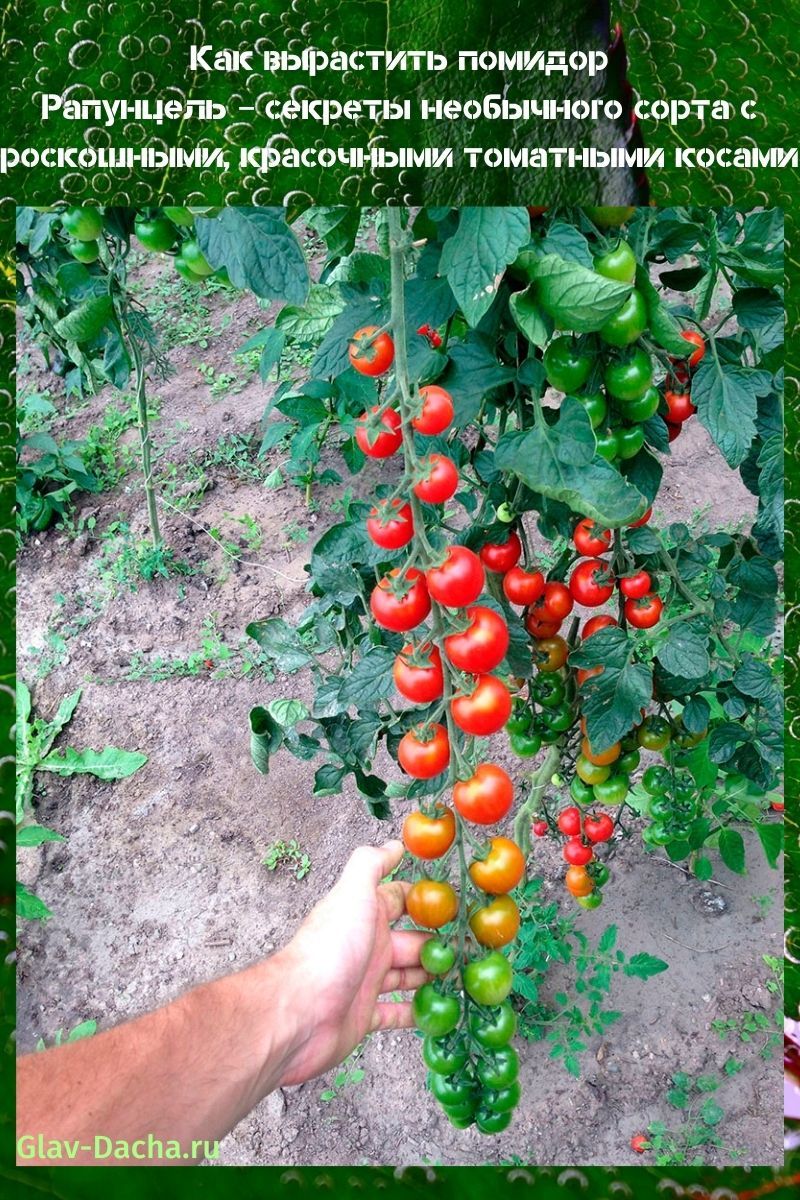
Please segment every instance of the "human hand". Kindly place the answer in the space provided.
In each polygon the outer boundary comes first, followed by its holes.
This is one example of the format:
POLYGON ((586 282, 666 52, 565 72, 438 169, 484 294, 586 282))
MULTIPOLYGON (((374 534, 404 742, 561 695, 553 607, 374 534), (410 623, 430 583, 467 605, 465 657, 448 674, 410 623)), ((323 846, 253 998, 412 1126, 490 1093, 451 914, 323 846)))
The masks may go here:
POLYGON ((390 927, 405 913, 405 898, 410 885, 399 881, 379 882, 399 864, 404 849, 400 841, 391 841, 380 847, 361 847, 352 854, 334 888, 316 905, 286 948, 278 956, 285 971, 285 987, 291 990, 291 1012, 296 1026, 293 1050, 280 1084, 298 1084, 342 1062, 369 1032, 413 1026, 410 1002, 394 1002, 378 999, 390 992, 415 989, 428 979, 419 961, 420 947, 430 935, 420 932, 395 930, 390 927))

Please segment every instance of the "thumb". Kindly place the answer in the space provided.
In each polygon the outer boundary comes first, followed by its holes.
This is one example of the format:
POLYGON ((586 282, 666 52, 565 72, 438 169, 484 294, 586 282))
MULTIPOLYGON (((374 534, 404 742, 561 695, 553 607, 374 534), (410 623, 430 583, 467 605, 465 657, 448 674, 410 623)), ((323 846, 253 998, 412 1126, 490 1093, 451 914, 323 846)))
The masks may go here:
POLYGON ((402 859, 404 848, 401 841, 394 839, 379 847, 359 847, 352 853, 345 866, 339 881, 345 888, 362 890, 365 885, 376 888, 382 879, 393 871, 402 859))

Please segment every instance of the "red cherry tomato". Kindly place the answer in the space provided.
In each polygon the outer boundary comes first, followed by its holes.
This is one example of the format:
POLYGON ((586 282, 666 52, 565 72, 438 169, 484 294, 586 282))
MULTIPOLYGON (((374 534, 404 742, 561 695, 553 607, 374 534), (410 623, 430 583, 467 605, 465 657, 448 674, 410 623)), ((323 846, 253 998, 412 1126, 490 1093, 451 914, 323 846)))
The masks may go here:
POLYGON ((416 656, 422 665, 416 665, 411 659, 415 649, 410 645, 406 645, 396 659, 393 668, 394 683, 399 693, 407 699, 417 704, 425 704, 442 697, 444 688, 443 668, 439 649, 430 643, 425 643, 416 650, 416 656))
POLYGON ((646 511, 641 518, 629 525, 628 528, 638 528, 646 524, 651 518, 653 509, 651 505, 646 511))
POLYGON ((429 324, 423 324, 418 328, 417 333, 426 338, 433 349, 438 349, 442 344, 442 339, 438 332, 429 324))
POLYGON ((576 806, 569 806, 562 810, 558 815, 556 823, 558 828, 565 836, 570 837, 579 836, 581 832, 581 827, 582 823, 580 809, 576 806))
POLYGON ((664 397, 667 408, 667 421, 671 424, 681 424, 697 411, 691 400, 689 392, 678 393, 667 390, 664 397))
POLYGON ((573 598, 567 586, 561 581, 546 582, 541 602, 543 610, 542 615, 546 620, 562 622, 573 609, 573 598))
POLYGON ((521 556, 522 550, 521 542, 516 532, 512 531, 506 543, 487 543, 480 550, 480 558, 486 568, 496 573, 504 574, 515 567, 521 556))
POLYGON ((533 823, 532 830, 535 837, 543 837, 547 835, 549 827, 547 821, 543 820, 540 820, 533 823))
POLYGON ((493 824, 503 818, 511 809, 513 802, 513 784, 507 773, 501 767, 491 763, 481 763, 471 777, 455 784, 453 790, 454 805, 463 818, 477 824, 493 824))
POLYGON ((450 747, 446 729, 440 724, 434 724, 429 726, 421 725, 407 732, 401 740, 398 749, 398 760, 402 768, 415 779, 430 779, 438 775, 448 766, 450 758, 450 747))
POLYGON ((785 801, 772 800, 770 806, 773 811, 779 812, 783 812, 785 807, 785 801))
POLYGON ((394 632, 405 632, 415 627, 428 616, 431 608, 430 599, 424 576, 415 568, 409 568, 401 582, 400 577, 400 569, 395 568, 376 585, 372 592, 370 602, 371 612, 377 624, 394 632))
POLYGON ((518 566, 513 566, 505 575, 503 581, 503 589, 507 598, 512 604, 524 606, 530 605, 540 598, 544 591, 545 583, 543 574, 539 571, 529 572, 518 566))
POLYGON ((601 559, 594 558, 581 561, 572 572, 569 586, 570 592, 575 601, 585 607, 598 607, 610 598, 614 590, 614 582, 610 575, 609 564, 601 559))
POLYGON ((573 536, 573 542, 579 554, 586 557, 595 557, 607 551, 611 545, 612 535, 610 530, 603 530, 590 518, 583 518, 576 527, 573 536))
POLYGON ((386 549, 397 549, 403 547, 412 539, 414 530, 412 510, 409 504, 399 499, 393 499, 390 506, 383 505, 373 508, 366 522, 366 528, 371 539, 379 546, 386 549))
POLYGON ((595 857, 591 847, 587 846, 581 841, 579 836, 570 839, 564 846, 562 851, 562 855, 565 861, 570 865, 583 866, 587 865, 595 857))
POLYGON ((627 599, 624 606, 624 613, 626 621, 635 628, 644 629, 652 628, 658 623, 663 609, 663 603, 657 595, 649 593, 639 599, 627 599))
POLYGON ((562 626, 562 621, 550 621, 542 619, 537 613, 537 609, 535 605, 534 607, 528 610, 525 619, 526 630, 536 639, 544 639, 552 637, 556 635, 562 626))
POLYGON ((474 690, 469 695, 458 695, 451 701, 451 712, 456 724, 465 732, 474 736, 488 736, 499 731, 505 724, 511 714, 512 704, 511 695, 508 689, 497 677, 490 674, 482 674, 478 676, 474 690))
MULTIPOLYGON (((369 457, 379 459, 388 457, 395 453, 402 443, 401 420, 400 415, 393 409, 387 409, 380 418, 380 428, 370 430, 367 426, 367 413, 363 414, 357 422, 355 435, 357 443, 363 453, 369 457)), ((375 413, 379 410, 377 405, 370 410, 375 413)))
POLYGON ((435 600, 446 607, 455 608, 465 607, 473 603, 482 592, 485 580, 484 569, 477 555, 466 547, 455 545, 447 549, 446 556, 442 564, 429 569, 426 576, 428 590, 435 600))
POLYGON ((591 618, 586 621, 581 632, 581 636, 583 640, 591 636, 595 633, 604 628, 618 626, 617 619, 609 615, 600 615, 591 618))
POLYGON ((349 361, 356 371, 367 376, 379 376, 389 370, 394 358, 394 342, 387 332, 378 333, 378 326, 365 326, 356 331, 351 340, 348 350, 349 361))
POLYGON ((619 579, 619 588, 621 593, 627 598, 638 599, 650 592, 652 583, 650 575, 644 569, 619 579))
POLYGON ((454 407, 451 395, 444 389, 435 385, 431 385, 420 388, 419 393, 423 403, 420 414, 413 418, 411 423, 415 430, 424 436, 436 436, 448 428, 454 418, 454 407))
POLYGON ((584 834, 591 843, 601 843, 610 840, 614 831, 614 823, 611 817, 605 813, 599 814, 588 814, 584 821, 584 834))
POLYGON ((509 644, 509 631, 505 619, 493 610, 483 606, 475 605, 466 610, 470 624, 465 631, 447 636, 444 640, 445 651, 452 665, 459 670, 473 674, 483 674, 494 670, 504 658, 509 644))
POLYGON ((645 1153, 650 1148, 650 1144, 646 1134, 640 1133, 632 1137, 630 1142, 631 1148, 634 1152, 641 1154, 645 1153))
POLYGON ((459 477, 458 471, 451 458, 433 452, 421 461, 423 476, 413 487, 414 494, 425 503, 436 504, 444 503, 454 495, 458 487, 459 477))
POLYGON ((696 347, 689 357, 689 365, 691 369, 696 368, 706 353, 706 344, 703 335, 697 331, 693 330, 681 331, 681 337, 689 343, 696 347))

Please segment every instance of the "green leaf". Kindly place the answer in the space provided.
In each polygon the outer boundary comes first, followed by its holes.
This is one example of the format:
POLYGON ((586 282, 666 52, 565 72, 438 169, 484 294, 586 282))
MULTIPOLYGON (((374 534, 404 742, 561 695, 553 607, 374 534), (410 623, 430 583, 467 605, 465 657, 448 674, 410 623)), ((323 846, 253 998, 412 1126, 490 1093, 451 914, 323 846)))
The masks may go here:
POLYGON ((685 706, 681 714, 682 721, 688 732, 692 734, 703 733, 708 727, 711 711, 708 701, 702 696, 694 696, 685 706))
POLYGON ((296 632, 283 618, 270 618, 263 621, 250 623, 246 628, 246 632, 284 673, 291 673, 309 664, 312 660, 312 655, 306 650, 296 632))
POLYGON ((545 255, 554 255, 568 261, 574 262, 593 270, 594 264, 594 258, 586 238, 574 225, 555 220, 550 226, 545 236, 538 245, 540 252, 545 255))
POLYGON ((625 975, 642 979, 647 979, 663 972, 669 968, 669 963, 647 953, 641 952, 630 957, 622 970, 625 975))
POLYGON ((49 828, 38 825, 29 825, 17 831, 16 842, 17 847, 34 847, 47 842, 60 841, 65 841, 64 836, 49 828))
POLYGON ((483 400, 514 379, 514 371, 497 360, 493 340, 481 334, 471 333, 451 350, 448 368, 442 379, 442 384, 453 398, 455 410, 454 426, 462 427, 475 419, 480 411, 483 400))
POLYGON ((683 358, 687 352, 687 343, 681 336, 681 327, 665 305, 656 289, 651 282, 647 268, 639 264, 636 274, 636 287, 644 299, 647 311, 649 332, 655 342, 670 354, 683 358))
POLYGON ((17 881, 16 886, 16 913, 18 918, 26 920, 37 920, 44 921, 51 917, 52 913, 45 903, 23 885, 17 881))
POLYGON ((765 352, 783 344, 786 314, 784 305, 780 297, 773 291, 761 288, 747 288, 733 293, 733 308, 741 327, 754 334, 761 348, 765 352))
POLYGON ((616 944, 618 934, 618 930, 617 926, 612 924, 606 927, 598 943, 598 952, 604 954, 613 949, 616 944))
POLYGON ((285 209, 277 208, 237 206, 223 208, 215 219, 198 218, 195 223, 197 239, 203 254, 215 269, 225 268, 234 286, 241 289, 247 288, 260 298, 285 301, 294 304, 304 304, 309 288, 309 276, 303 252, 295 236, 285 222, 285 209))
POLYGON ((283 741, 283 731, 278 723, 263 706, 255 706, 249 712, 251 758, 257 770, 264 775, 268 774, 270 756, 279 749, 283 741))
POLYGON ((733 676, 733 682, 738 691, 745 695, 759 700, 772 710, 780 712, 782 705, 782 691, 769 665, 750 656, 745 656, 744 660, 733 676))
POLYGON ((292 728, 301 721, 309 718, 310 714, 305 704, 299 700, 289 699, 279 699, 271 702, 268 707, 269 715, 284 729, 292 728))
POLYGON ((725 828, 720 832, 719 841, 720 855, 725 865, 733 872, 740 874, 745 874, 745 847, 741 833, 733 829, 725 828))
POLYGON ((693 872, 697 878, 703 881, 710 880, 713 876, 713 863, 709 858, 702 856, 698 856, 694 861, 692 865, 693 872))
POLYGON ((94 340, 112 318, 114 313, 113 302, 108 294, 92 297, 80 303, 68 314, 57 322, 54 327, 55 333, 66 342, 85 344, 94 340))
POLYGON ((347 768, 343 765, 328 763, 321 766, 315 773, 314 780, 313 795, 320 797, 330 796, 340 794, 342 790, 341 783, 347 772, 347 768))
POLYGON ((540 348, 546 346, 553 334, 554 326, 552 319, 545 314, 537 302, 534 284, 522 291, 514 293, 510 296, 509 305, 511 314, 516 324, 529 342, 540 348))
POLYGON ((700 1117, 704 1124, 712 1128, 718 1125, 725 1115, 724 1111, 715 1100, 709 1098, 703 1104, 700 1109, 700 1117))
POLYGON ((616 282, 600 276, 592 269, 550 254, 530 264, 529 272, 536 285, 536 295, 542 308, 560 327, 578 332, 592 332, 598 330, 621 306, 632 292, 632 285, 616 282))
POLYGON ((666 640, 657 648, 656 657, 665 669, 677 677, 690 680, 701 678, 707 674, 710 668, 710 660, 707 648, 708 635, 687 622, 680 622, 669 628, 666 640))
POLYGON ((570 654, 570 666, 588 668, 599 665, 603 666, 602 672, 586 681, 580 690, 582 711, 586 717, 588 736, 593 746, 599 753, 610 747, 629 731, 640 718, 641 708, 646 706, 652 697, 652 670, 646 664, 634 661, 635 643, 621 628, 601 629, 570 654))
POLYGON ((771 377, 767 372, 755 370, 737 363, 730 363, 707 353, 692 379, 692 401, 697 407, 699 420, 708 431, 730 466, 737 467, 743 462, 756 435, 756 420, 759 396, 767 395, 771 387, 771 377))
POLYGON ((771 868, 775 868, 784 846, 784 829, 783 822, 758 822, 755 827, 767 861, 771 868))
POLYGON ((109 746, 98 752, 90 749, 79 751, 69 747, 62 752, 52 752, 38 762, 38 769, 66 777, 78 774, 89 774, 104 780, 114 780, 129 777, 148 761, 147 756, 138 752, 132 752, 109 746))
POLYGON ((587 412, 575 398, 567 397, 561 405, 559 419, 552 427, 541 421, 531 430, 506 434, 499 440, 495 454, 495 465, 498 470, 511 472, 533 491, 566 504, 576 512, 589 517, 605 527, 630 523, 643 515, 648 505, 642 493, 624 480, 612 465, 596 454, 596 440, 587 412))
POLYGON ((336 319, 347 306, 339 288, 328 285, 312 284, 304 306, 288 306, 283 308, 276 318, 275 327, 285 336, 305 345, 317 345, 328 332, 336 319))
POLYGON ((340 699, 347 706, 353 706, 359 710, 372 708, 392 693, 393 689, 392 671, 396 656, 392 650, 382 646, 375 646, 359 659, 354 668, 346 675, 340 693, 340 699))
POLYGON ((711 761, 718 764, 728 761, 736 751, 740 744, 749 740, 750 736, 748 732, 742 725, 731 722, 726 722, 713 728, 710 735, 708 751, 711 761))
POLYGON ((463 207, 455 234, 444 243, 439 269, 447 278, 453 293, 469 325, 475 327, 493 303, 507 265, 513 262, 530 237, 530 220, 526 207, 463 207))

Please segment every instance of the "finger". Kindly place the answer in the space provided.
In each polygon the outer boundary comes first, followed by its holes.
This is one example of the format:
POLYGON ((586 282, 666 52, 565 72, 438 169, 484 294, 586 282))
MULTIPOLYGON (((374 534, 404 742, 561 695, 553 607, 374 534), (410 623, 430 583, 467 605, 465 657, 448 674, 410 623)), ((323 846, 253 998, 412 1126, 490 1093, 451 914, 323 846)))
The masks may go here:
POLYGON ((371 1024, 371 1032, 413 1027, 414 1023, 412 1015, 411 1002, 394 1002, 392 1003, 378 1003, 373 1013, 371 1024))
POLYGON ((398 920, 406 912, 406 897, 412 886, 406 881, 394 880, 379 886, 378 891, 383 900, 387 918, 390 923, 398 920))
POLYGON ((359 847, 353 852, 345 865, 341 877, 341 882, 347 886, 363 887, 364 884, 375 886, 398 865, 404 852, 403 843, 398 840, 392 840, 379 847, 359 847))
POLYGON ((396 991, 404 991, 415 990, 428 981, 429 975, 420 967, 409 967, 398 969, 390 969, 387 973, 381 986, 380 994, 387 994, 396 991))
POLYGON ((430 939, 430 934, 421 931, 401 930, 396 930, 391 933, 392 958, 391 967, 399 969, 411 966, 418 966, 420 961, 420 951, 423 944, 430 939))

